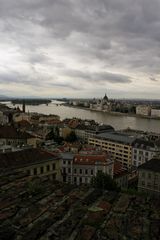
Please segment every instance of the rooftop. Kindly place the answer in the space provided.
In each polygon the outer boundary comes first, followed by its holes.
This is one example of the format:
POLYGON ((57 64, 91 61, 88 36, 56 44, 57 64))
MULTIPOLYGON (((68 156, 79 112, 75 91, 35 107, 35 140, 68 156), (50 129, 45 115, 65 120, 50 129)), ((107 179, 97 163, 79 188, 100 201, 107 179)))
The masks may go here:
POLYGON ((107 139, 113 141, 120 142, 126 144, 131 144, 135 141, 136 137, 134 136, 125 134, 118 132, 114 131, 116 132, 108 132, 102 133, 97 135, 97 138, 107 139))
POLYGON ((7 139, 24 139, 33 138, 33 136, 28 133, 19 131, 19 130, 11 126, 0 126, 0 138, 7 139))
POLYGON ((145 163, 140 166, 139 165, 139 169, 148 170, 155 172, 159 172, 160 174, 160 158, 154 158, 149 161, 145 163))
POLYGON ((103 164, 109 162, 110 162, 107 156, 108 155, 91 155, 85 154, 87 155, 77 154, 79 155, 75 155, 74 160, 73 159, 74 164, 88 165, 97 164, 95 163, 103 164))
POLYGON ((20 151, 4 153, 0 153, 0 169, 6 170, 13 169, 17 169, 23 167, 32 165, 43 162, 51 160, 57 159, 57 155, 48 152, 40 149, 35 149, 32 148, 23 150, 20 151))

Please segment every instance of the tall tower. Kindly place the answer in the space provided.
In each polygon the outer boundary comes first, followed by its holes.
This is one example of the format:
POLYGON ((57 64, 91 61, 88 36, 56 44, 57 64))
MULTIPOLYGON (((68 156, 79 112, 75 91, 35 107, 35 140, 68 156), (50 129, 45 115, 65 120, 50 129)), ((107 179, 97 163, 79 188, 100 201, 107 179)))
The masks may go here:
POLYGON ((25 114, 25 100, 24 101, 23 99, 22 110, 25 114))

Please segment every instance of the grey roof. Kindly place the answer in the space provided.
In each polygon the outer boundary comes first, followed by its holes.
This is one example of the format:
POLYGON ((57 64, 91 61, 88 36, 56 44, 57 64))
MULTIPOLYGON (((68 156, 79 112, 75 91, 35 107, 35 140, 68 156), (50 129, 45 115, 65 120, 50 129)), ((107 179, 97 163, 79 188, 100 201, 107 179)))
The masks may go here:
POLYGON ((155 142, 144 140, 146 139, 136 139, 133 146, 136 147, 138 147, 144 149, 151 148, 155 148, 155 144, 156 146, 155 142))
POLYGON ((99 134, 97 134, 97 138, 100 138, 110 140, 116 142, 118 142, 126 144, 131 144, 135 141, 136 137, 134 136, 130 136, 132 135, 125 134, 118 132, 114 131, 116 132, 106 132, 99 134))
POLYGON ((154 158, 149 161, 145 163, 138 167, 140 168, 137 169, 150 170, 148 171, 159 172, 160 174, 160 157, 158 158, 154 157, 156 158, 154 158))
POLYGON ((61 157, 65 160, 73 160, 74 154, 70 152, 63 152, 65 153, 61 153, 61 157))

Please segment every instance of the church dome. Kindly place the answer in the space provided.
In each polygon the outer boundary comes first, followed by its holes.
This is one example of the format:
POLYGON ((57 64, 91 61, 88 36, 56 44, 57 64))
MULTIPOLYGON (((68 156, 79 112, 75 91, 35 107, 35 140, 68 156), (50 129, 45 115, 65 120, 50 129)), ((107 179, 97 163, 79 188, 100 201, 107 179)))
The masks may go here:
POLYGON ((109 100, 106 94, 105 95, 103 99, 103 100, 108 101, 109 100))

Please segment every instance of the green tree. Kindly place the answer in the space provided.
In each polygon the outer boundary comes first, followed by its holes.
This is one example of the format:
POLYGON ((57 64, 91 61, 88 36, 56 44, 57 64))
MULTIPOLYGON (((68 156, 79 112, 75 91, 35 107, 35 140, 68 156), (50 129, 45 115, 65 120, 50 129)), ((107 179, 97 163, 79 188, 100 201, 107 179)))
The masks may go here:
POLYGON ((46 139, 47 140, 53 140, 55 138, 55 134, 53 130, 53 129, 47 134, 46 139))
POLYGON ((97 175, 92 178, 91 181, 91 185, 95 188, 103 190, 119 190, 119 187, 118 187, 116 182, 110 177, 111 176, 107 174, 102 172, 97 172, 97 175))
POLYGON ((71 133, 67 136, 65 140, 68 142, 75 142, 77 140, 77 136, 76 136, 75 132, 71 131, 71 133))

